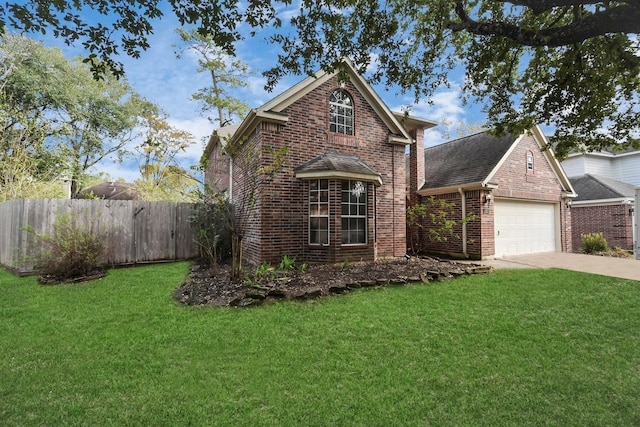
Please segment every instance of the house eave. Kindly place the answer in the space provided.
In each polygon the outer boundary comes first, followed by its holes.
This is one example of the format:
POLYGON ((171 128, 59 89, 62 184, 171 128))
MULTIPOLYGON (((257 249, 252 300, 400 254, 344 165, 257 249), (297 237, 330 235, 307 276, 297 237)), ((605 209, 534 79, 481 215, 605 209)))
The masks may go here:
POLYGON ((388 141, 390 144, 397 145, 410 145, 413 139, 402 136, 396 135, 389 135, 388 141))
POLYGON ((621 204, 626 205, 633 206, 634 202, 633 198, 623 198, 600 199, 596 200, 572 201, 571 207, 579 207, 602 206, 606 206, 617 205, 621 204))
POLYGON ((277 112, 252 109, 236 131, 229 139, 229 143, 235 143, 243 136, 251 134, 260 123, 265 122, 280 124, 286 124, 288 121, 288 116, 285 114, 277 112))
POLYGON ((294 177, 302 180, 325 179, 354 180, 358 180, 372 183, 376 186, 382 186, 382 179, 379 175, 375 175, 333 170, 328 170, 326 171, 319 171, 297 172, 294 177))
POLYGON ((431 128, 438 126, 440 123, 435 121, 418 117, 405 114, 405 113, 394 111, 392 113, 399 122, 409 131, 411 131, 420 128, 425 130, 431 128))
POLYGON ((481 190, 489 190, 491 191, 499 187, 498 185, 493 183, 479 182, 469 183, 457 185, 448 186, 444 187, 428 188, 424 188, 417 191, 418 195, 423 196, 427 196, 444 194, 453 193, 459 192, 460 190, 464 191, 481 190))

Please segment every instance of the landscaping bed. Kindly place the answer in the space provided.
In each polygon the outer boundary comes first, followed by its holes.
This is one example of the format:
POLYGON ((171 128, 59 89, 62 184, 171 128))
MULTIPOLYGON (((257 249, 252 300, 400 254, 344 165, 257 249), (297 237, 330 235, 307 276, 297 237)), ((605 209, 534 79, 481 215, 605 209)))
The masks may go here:
POLYGON ((394 285, 416 282, 427 282, 448 279, 462 275, 491 272, 491 267, 421 256, 417 257, 370 262, 361 262, 312 265, 305 270, 273 271, 257 279, 253 271, 247 270, 248 277, 240 280, 230 280, 229 268, 226 264, 213 267, 194 266, 183 284, 174 293, 175 299, 186 305, 209 305, 243 307, 285 299, 305 300, 333 294, 343 294, 359 288, 394 285))

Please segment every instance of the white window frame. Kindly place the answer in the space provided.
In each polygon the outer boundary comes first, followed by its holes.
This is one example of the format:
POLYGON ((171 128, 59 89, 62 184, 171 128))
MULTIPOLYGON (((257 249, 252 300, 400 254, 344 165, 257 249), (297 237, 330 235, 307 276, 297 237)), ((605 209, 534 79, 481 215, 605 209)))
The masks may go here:
POLYGON ((368 244, 367 198, 368 188, 368 183, 360 181, 345 180, 341 182, 341 228, 342 234, 341 243, 343 246, 364 245, 368 244), (363 241, 354 242, 350 241, 350 229, 349 225, 352 220, 363 221, 363 241), (361 186, 360 191, 356 191, 357 186, 361 186), (343 188, 345 183, 347 183, 347 189, 343 188), (345 244, 345 231, 347 238, 347 242, 345 244), (345 219, 347 223, 346 231, 345 228, 345 219))
MULTIPOLYGON (((325 179, 319 179, 315 180, 309 181, 308 204, 309 211, 308 226, 309 233, 308 240, 308 245, 321 246, 326 246, 330 244, 330 200, 329 181, 325 179), (327 226, 326 231, 327 233, 326 242, 319 241, 315 242, 312 242, 312 224, 314 219, 326 219, 327 226), (325 194, 326 201, 323 201, 322 193, 325 194), (322 208, 326 206, 326 210, 322 208), (314 187, 313 183, 315 183, 315 190, 314 187)), ((317 232, 323 229, 317 228, 317 232)))
POLYGON ((526 158, 527 167, 527 171, 534 171, 534 156, 532 152, 531 151, 527 151, 526 158))
POLYGON ((332 92, 330 96, 330 131, 333 132, 350 136, 355 136, 355 115, 353 99, 347 92, 341 89, 339 89, 332 92))

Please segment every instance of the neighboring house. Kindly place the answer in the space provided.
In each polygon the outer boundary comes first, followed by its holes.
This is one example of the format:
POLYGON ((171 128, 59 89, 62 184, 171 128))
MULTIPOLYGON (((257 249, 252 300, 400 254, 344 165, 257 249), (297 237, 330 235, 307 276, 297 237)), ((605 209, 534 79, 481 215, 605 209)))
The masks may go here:
POLYGON ((606 151, 586 153, 572 153, 568 155, 566 159, 562 161, 562 165, 568 177, 575 177, 590 174, 622 182, 636 186, 640 186, 640 150, 629 150, 621 152, 611 151, 606 151))
POLYGON ((431 196, 444 199, 456 205, 455 217, 459 220, 472 213, 476 218, 456 228, 456 232, 461 238, 449 237, 446 242, 429 241, 428 233, 422 231, 420 239, 429 252, 480 259, 509 255, 553 251, 570 251, 572 247, 571 218, 570 202, 576 195, 565 173, 551 150, 543 150, 548 141, 537 126, 529 132, 518 137, 506 136, 499 138, 483 133, 477 134, 425 149, 423 153, 409 153, 409 197, 411 205, 431 196))
POLYGON ((285 254, 302 262, 332 262, 370 260, 402 256, 406 253, 405 151, 408 145, 423 147, 423 131, 437 124, 431 121, 409 117, 391 111, 350 63, 346 62, 347 80, 340 80, 338 71, 331 73, 321 71, 297 84, 250 113, 239 125, 218 129, 212 136, 205 150, 209 164, 205 171, 205 180, 213 189, 227 191, 231 200, 240 200, 251 186, 240 164, 252 153, 256 153, 256 167, 268 167, 272 158, 271 153, 287 145, 288 154, 279 173, 262 187, 244 234, 243 245, 244 259, 252 263, 279 262, 285 254), (232 144, 238 152, 231 160, 223 151, 224 144, 232 144))
POLYGON ((77 196, 78 199, 93 199, 116 200, 139 200, 139 195, 136 188, 133 184, 118 182, 104 182, 93 186, 82 189, 77 196))
POLYGON ((627 250, 633 250, 636 215, 634 211, 635 191, 634 187, 640 186, 640 150, 617 151, 606 150, 601 152, 581 153, 572 153, 561 163, 567 174, 575 185, 579 196, 573 208, 573 246, 575 251, 579 250, 581 243, 580 235, 584 234, 602 232, 609 246, 618 246, 627 250))
POLYGON ((633 250, 634 234, 634 213, 635 187, 630 184, 595 175, 588 174, 569 178, 578 195, 572 205, 572 230, 573 252, 579 252, 582 243, 580 235, 592 233, 602 233, 610 247, 619 247, 626 250, 633 250))

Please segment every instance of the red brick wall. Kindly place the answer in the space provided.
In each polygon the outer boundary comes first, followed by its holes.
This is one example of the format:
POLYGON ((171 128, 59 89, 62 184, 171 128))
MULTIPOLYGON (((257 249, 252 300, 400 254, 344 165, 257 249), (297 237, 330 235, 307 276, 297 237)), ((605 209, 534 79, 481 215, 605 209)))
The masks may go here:
POLYGON ((215 193, 229 189, 229 160, 228 156, 222 154, 222 147, 220 143, 217 143, 210 152, 208 159, 208 164, 205 170, 204 177, 205 175, 205 182, 214 193, 215 193))
MULTIPOLYGON (((437 199, 442 199, 454 205, 447 217, 458 222, 452 236, 443 234, 447 241, 438 241, 431 236, 428 228, 434 228, 429 217, 425 221, 421 236, 424 252, 477 259, 494 254, 494 240, 493 203, 488 204, 483 202, 483 195, 489 193, 480 190, 464 191, 466 217, 473 218, 466 223, 466 235, 467 247, 465 256, 463 247, 462 200, 460 193, 450 193, 434 196, 437 199)), ((428 212, 437 214, 442 210, 435 208, 428 212)), ((428 197, 421 197, 421 203, 428 203, 428 197)))
POLYGON ((547 161, 545 155, 531 135, 525 135, 517 145, 497 172, 492 180, 498 184, 498 188, 493 191, 493 197, 497 197, 555 202, 560 204, 560 238, 562 251, 571 251, 572 236, 571 231, 571 211, 565 207, 565 202, 562 198, 562 188, 554 171, 547 161), (531 152, 534 157, 534 171, 527 170, 527 152, 531 152))
POLYGON ((257 264, 261 258, 261 249, 258 231, 262 228, 259 204, 251 204, 252 191, 257 197, 264 193, 264 188, 253 183, 261 180, 261 176, 256 179, 255 171, 259 162, 264 154, 257 148, 260 137, 261 129, 257 128, 243 143, 243 150, 232 149, 238 153, 233 160, 233 181, 231 193, 236 216, 235 220, 237 231, 243 233, 243 259, 257 264))
MULTIPOLYGON (((571 210, 566 208, 562 195, 562 188, 553 170, 545 156, 532 136, 524 136, 508 156, 491 181, 499 186, 494 190, 481 190, 465 191, 466 213, 476 215, 467 225, 467 257, 477 259, 492 257, 495 253, 494 214, 495 197, 556 202, 560 204, 560 233, 561 247, 563 251, 571 251, 572 234, 571 217, 571 210), (532 152, 534 159, 534 171, 527 170, 527 152, 532 152), (487 202, 486 195, 492 195, 491 201, 487 202)), ((421 237, 426 252, 463 256, 462 238, 450 238, 445 242, 436 242, 429 239, 426 222, 421 237)), ((461 220, 461 198, 459 192, 435 196, 456 204, 453 217, 457 220, 461 220)), ((462 236, 462 225, 455 228, 455 233, 462 236)))
MULTIPOLYGON (((265 261, 279 262, 284 255, 295 256, 298 261, 316 262, 327 262, 371 260, 377 257, 402 256, 406 253, 405 180, 405 147, 388 144, 389 130, 352 83, 347 82, 344 88, 354 99, 355 127, 355 136, 346 136, 329 132, 329 94, 340 87, 338 79, 334 77, 291 105, 284 112, 288 117, 288 122, 283 125, 263 123, 255 136, 263 146, 277 150, 286 144, 289 152, 280 174, 263 189, 260 202, 260 218, 255 220, 250 236, 246 237, 245 255, 247 260, 254 263, 265 261), (341 246, 340 191, 340 181, 330 181, 331 214, 330 221, 330 244, 327 248, 308 245, 308 183, 294 177, 294 168, 324 153, 334 153, 357 156, 382 176, 383 184, 374 191, 373 184, 368 184, 368 241, 367 245, 341 246)), ((269 153, 262 149, 263 164, 269 164, 269 153)))
POLYGON ((602 232, 609 246, 612 247, 618 246, 627 250, 633 250, 633 218, 629 211, 630 205, 620 205, 596 206, 571 206, 572 216, 573 252, 579 252, 582 243, 581 238, 582 234, 602 232))

